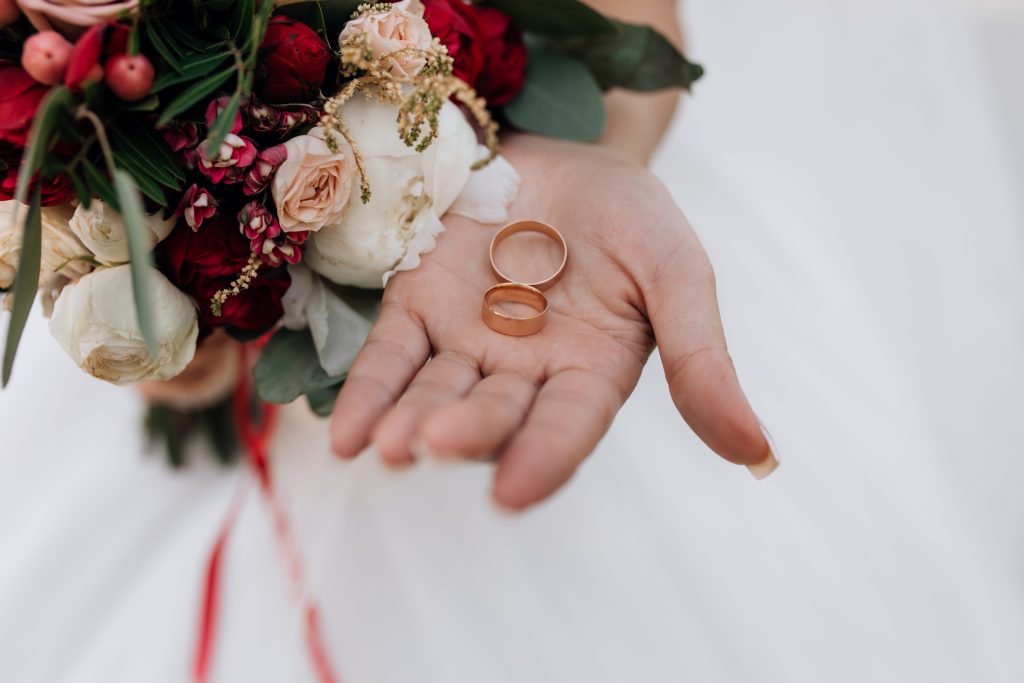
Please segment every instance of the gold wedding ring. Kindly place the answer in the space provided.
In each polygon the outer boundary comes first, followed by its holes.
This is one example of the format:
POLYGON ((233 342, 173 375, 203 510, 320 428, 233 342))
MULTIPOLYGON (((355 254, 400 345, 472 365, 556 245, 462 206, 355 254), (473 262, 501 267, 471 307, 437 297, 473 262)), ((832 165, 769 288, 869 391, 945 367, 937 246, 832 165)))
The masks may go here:
POLYGON ((510 336, 528 336, 540 332, 546 324, 548 306, 547 299, 541 291, 533 286, 517 283, 502 283, 489 288, 484 296, 482 314, 483 319, 489 328, 499 333, 510 336), (500 311, 497 307, 503 303, 523 304, 533 309, 537 313, 527 316, 516 316, 500 311))
POLYGON ((559 231, 547 224, 539 221, 529 220, 523 220, 508 224, 495 235, 491 243, 489 252, 491 267, 497 278, 502 282, 522 284, 543 291, 555 285, 564 274, 567 262, 568 252, 566 241, 559 231), (537 282, 529 283, 521 283, 505 274, 496 264, 496 251, 498 246, 509 237, 520 232, 535 232, 546 236, 555 242, 561 250, 561 261, 555 272, 547 278, 537 282))

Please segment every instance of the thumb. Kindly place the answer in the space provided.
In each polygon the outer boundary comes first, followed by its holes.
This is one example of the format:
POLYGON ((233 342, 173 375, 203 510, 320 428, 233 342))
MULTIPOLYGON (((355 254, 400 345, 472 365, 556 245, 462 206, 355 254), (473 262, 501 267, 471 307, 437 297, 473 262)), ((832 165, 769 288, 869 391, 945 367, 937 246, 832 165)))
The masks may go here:
POLYGON ((685 235, 678 247, 662 255, 660 267, 643 293, 674 403, 682 416, 697 435, 714 451, 728 461, 747 466, 757 479, 766 477, 777 468, 778 462, 768 438, 741 387, 726 344, 718 307, 714 271, 697 239, 686 225, 685 235))

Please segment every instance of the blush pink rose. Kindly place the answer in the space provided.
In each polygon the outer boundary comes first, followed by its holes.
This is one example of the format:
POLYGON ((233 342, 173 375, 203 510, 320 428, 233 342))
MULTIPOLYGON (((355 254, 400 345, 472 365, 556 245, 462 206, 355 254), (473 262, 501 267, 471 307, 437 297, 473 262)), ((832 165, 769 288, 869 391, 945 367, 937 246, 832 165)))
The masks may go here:
MULTIPOLYGON (((340 34, 339 41, 343 43, 347 40, 361 34, 368 36, 370 49, 375 57, 381 58, 407 48, 414 48, 425 50, 430 47, 432 40, 430 29, 423 17, 423 4, 417 0, 404 0, 393 4, 387 11, 376 11, 371 8, 361 16, 348 22, 340 34)), ((415 76, 425 65, 425 58, 421 56, 403 55, 389 58, 391 72, 397 75, 407 77, 415 76)))
POLYGON ((337 136, 338 152, 333 152, 324 140, 322 129, 315 129, 309 134, 295 137, 283 143, 288 155, 274 176, 271 188, 283 232, 318 231, 326 224, 339 221, 343 218, 349 206, 354 181, 358 173, 351 149, 343 139, 337 136))
POLYGON ((40 31, 56 30, 68 37, 75 38, 92 26, 113 21, 123 16, 136 16, 139 9, 139 0, 124 0, 111 2, 103 0, 16 0, 17 4, 34 27, 40 31))

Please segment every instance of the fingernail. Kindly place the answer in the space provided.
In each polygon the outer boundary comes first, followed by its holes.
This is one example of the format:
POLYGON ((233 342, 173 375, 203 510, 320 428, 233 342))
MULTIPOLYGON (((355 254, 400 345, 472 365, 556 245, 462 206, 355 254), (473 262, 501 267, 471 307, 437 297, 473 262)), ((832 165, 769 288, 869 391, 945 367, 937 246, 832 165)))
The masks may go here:
POLYGON ((760 428, 768 444, 768 452, 765 458, 762 462, 752 465, 747 466, 751 474, 758 480, 762 480, 768 477, 779 467, 780 463, 777 454, 778 452, 773 439, 770 433, 765 426, 759 419, 760 428))
POLYGON ((446 454, 438 453, 433 450, 422 440, 416 440, 410 445, 410 449, 417 460, 430 460, 439 463, 453 463, 462 459, 454 454, 446 454))
POLYGON ((415 458, 419 460, 424 460, 431 459, 434 457, 431 451, 424 441, 420 440, 415 440, 410 445, 410 449, 415 458))

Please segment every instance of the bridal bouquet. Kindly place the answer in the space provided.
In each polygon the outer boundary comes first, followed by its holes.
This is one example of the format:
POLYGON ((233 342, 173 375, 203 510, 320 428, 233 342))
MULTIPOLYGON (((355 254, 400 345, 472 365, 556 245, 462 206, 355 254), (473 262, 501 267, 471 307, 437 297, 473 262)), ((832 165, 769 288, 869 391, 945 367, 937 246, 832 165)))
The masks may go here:
MULTIPOLYGON (((256 393, 264 401, 283 404, 305 395, 316 412, 326 414, 376 315, 381 291, 393 273, 417 267, 421 255, 433 248, 446 214, 461 214, 482 223, 502 223, 519 184, 516 172, 499 154, 498 122, 520 130, 579 140, 595 139, 604 127, 602 91, 615 87, 645 90, 687 86, 702 73, 653 29, 609 20, 577 0, 402 0, 398 2, 223 0, 0 0, 0 296, 10 313, 1 375, 6 386, 29 313, 38 297, 56 340, 82 371, 118 385, 171 379, 186 370, 199 346, 228 335, 261 348, 253 374, 256 393)), ((166 411, 151 416, 169 437, 179 432, 166 411)))

